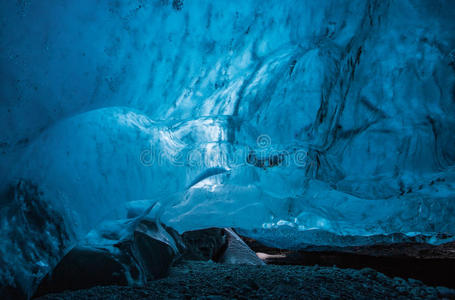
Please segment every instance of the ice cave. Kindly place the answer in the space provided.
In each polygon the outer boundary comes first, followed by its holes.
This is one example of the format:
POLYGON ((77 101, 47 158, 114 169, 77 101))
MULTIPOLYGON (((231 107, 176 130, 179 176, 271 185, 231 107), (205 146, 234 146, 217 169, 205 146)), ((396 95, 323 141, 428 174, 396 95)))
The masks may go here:
POLYGON ((257 298, 455 298, 455 65, 455 0, 206 0, 2 0, 0 8, 0 299, 75 299, 178 298, 218 299, 257 298), (196 283, 182 280, 184 291, 172 288, 187 272, 200 274, 196 283), (227 289, 219 280, 224 272, 237 275, 226 276, 242 282, 227 289), (333 283, 322 289, 320 277, 333 283), (277 274, 267 285, 269 272, 277 274), (367 288, 355 286, 361 280, 367 288))

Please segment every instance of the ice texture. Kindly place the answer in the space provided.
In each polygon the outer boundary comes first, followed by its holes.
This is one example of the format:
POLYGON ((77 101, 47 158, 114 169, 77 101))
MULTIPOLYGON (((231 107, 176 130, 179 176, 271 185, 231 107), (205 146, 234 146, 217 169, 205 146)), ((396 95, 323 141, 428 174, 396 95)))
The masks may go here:
MULTIPOLYGON (((409 236, 426 235, 435 243, 455 235, 455 2, 442 0, 363 0, 315 1, 311 0, 125 1, 60 0, 22 1, 4 0, 0 5, 0 189, 2 193, 22 179, 39 187, 50 207, 61 215, 72 234, 65 243, 53 244, 55 253, 64 252, 101 223, 124 219, 130 211, 139 214, 158 202, 160 221, 180 232, 209 227, 235 227, 256 238, 281 247, 298 247, 303 244, 336 245, 358 244, 366 236, 369 244, 396 233, 409 236)), ((2 202, 2 228, 14 227, 7 217, 15 202, 5 196, 2 202)), ((4 256, 21 257, 2 246, 4 256)), ((48 259, 42 265, 54 265, 55 261, 48 259)))

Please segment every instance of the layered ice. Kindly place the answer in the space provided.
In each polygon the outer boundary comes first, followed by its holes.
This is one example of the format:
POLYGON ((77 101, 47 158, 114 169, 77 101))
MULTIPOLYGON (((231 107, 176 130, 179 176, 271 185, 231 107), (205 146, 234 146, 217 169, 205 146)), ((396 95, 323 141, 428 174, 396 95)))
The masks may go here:
MULTIPOLYGON (((21 179, 32 182, 43 192, 45 201, 64 218, 69 230, 68 241, 55 246, 57 253, 76 243, 103 222, 122 220, 133 210, 138 214, 155 203, 160 203, 159 220, 179 231, 211 227, 235 227, 245 233, 274 246, 300 248, 303 244, 343 245, 384 241, 387 235, 428 236, 430 242, 440 242, 455 234, 455 82, 455 4, 445 0, 271 1, 90 1, 8 1, 0 4, 0 62, 1 66, 0 109, 0 189, 5 191, 21 179)), ((14 204, 6 195, 2 204, 2 229, 11 225, 6 217, 14 204)), ((16 254, 2 248, 6 256, 16 254)))

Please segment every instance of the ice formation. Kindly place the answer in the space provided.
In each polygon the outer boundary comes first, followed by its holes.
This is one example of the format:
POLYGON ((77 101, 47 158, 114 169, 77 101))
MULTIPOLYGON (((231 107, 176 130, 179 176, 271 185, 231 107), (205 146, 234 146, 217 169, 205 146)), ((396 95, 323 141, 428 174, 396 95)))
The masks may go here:
MULTIPOLYGON (((0 109, 0 189, 5 191, 22 179, 37 185, 52 209, 57 211, 69 229, 68 241, 52 244, 57 254, 82 239, 102 222, 127 218, 128 211, 142 212, 155 203, 160 203, 160 220, 180 232, 209 227, 235 227, 256 238, 281 247, 299 247, 306 244, 339 245, 376 242, 374 237, 399 233, 405 236, 426 235, 433 243, 455 234, 455 58, 455 3, 443 0, 243 1, 144 0, 114 1, 7 1, 0 3, 0 60, 1 64, 0 109)), ((2 205, 2 235, 9 231, 13 198, 5 196, 2 205)), ((39 255, 26 261, 46 266, 55 262, 39 255)), ((24 267, 24 279, 42 276, 42 271, 24 267)), ((3 256, 17 256, 9 244, 0 249, 3 256)), ((0 279, 11 278, 12 274, 3 272, 0 279)))

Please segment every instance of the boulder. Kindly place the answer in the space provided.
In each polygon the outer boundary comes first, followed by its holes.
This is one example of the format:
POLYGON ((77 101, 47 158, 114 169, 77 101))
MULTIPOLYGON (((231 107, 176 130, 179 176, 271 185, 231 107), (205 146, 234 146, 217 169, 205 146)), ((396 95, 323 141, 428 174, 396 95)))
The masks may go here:
POLYGON ((192 260, 210 260, 221 263, 262 265, 265 263, 262 260, 258 258, 255 252, 251 250, 233 230, 229 228, 210 228, 201 230, 189 231, 182 234, 182 238, 187 248, 182 258, 192 260))
POLYGON ((207 229, 197 230, 184 232, 182 235, 182 239, 184 244, 186 248, 183 257, 184 259, 193 260, 199 260, 206 261, 210 260, 214 261, 218 261, 225 251, 227 246, 226 233, 223 228, 209 228, 207 229))
POLYGON ((179 251, 174 240, 167 230, 159 224, 148 220, 141 220, 134 222, 128 220, 108 223, 96 231, 91 232, 83 243, 70 250, 50 273, 41 282, 35 294, 37 296, 69 290, 86 289, 96 286, 111 285, 119 285, 142 286, 148 281, 164 277, 167 275, 170 267, 179 254, 179 251))

